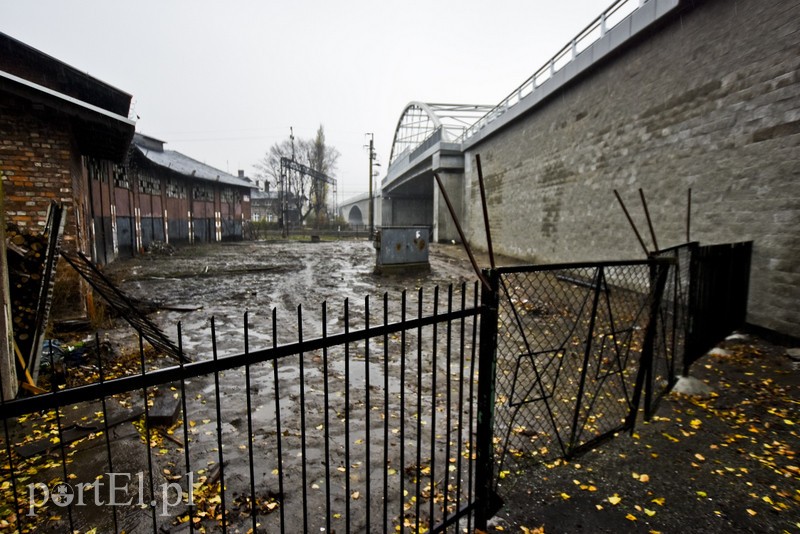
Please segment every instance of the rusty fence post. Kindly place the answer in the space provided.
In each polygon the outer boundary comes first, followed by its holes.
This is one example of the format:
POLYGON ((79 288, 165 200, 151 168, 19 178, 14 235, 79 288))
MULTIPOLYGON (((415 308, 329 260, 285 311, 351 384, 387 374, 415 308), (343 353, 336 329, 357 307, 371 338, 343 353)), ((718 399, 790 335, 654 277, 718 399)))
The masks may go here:
POLYGON ((486 531, 487 522, 499 509, 502 504, 494 491, 494 451, 493 442, 495 390, 499 296, 499 271, 484 269, 483 273, 490 286, 482 286, 481 297, 480 342, 478 367, 479 371, 478 384, 478 404, 476 440, 476 485, 475 490, 476 512, 476 528, 486 531))

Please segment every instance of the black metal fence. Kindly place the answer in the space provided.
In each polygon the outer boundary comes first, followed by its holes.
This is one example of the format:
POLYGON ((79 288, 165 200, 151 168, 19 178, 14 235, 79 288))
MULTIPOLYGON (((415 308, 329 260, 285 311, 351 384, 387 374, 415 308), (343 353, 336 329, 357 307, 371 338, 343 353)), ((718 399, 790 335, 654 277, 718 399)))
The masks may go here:
POLYGON ((181 527, 194 531, 362 532, 471 530, 475 505, 475 448, 478 380, 477 337, 481 309, 474 286, 407 297, 403 292, 399 304, 384 297, 376 312, 368 298, 356 309, 347 302, 335 312, 323 304, 319 321, 310 321, 299 307, 296 320, 279 328, 276 314, 256 337, 246 315, 243 330, 245 353, 224 356, 217 353, 217 334, 211 321, 210 354, 203 360, 162 369, 150 369, 140 337, 139 372, 112 379, 101 358, 93 362, 98 382, 3 403, 2 519, 10 530, 63 531, 158 531, 181 527), (175 426, 160 428, 153 424, 173 397, 179 420, 175 426), (271 339, 272 347, 250 350, 250 339, 271 339), (316 323, 322 334, 307 340, 303 333, 316 323), (296 340, 279 346, 278 340, 288 329, 296 340), (108 506, 111 497, 125 506, 108 506))
MULTIPOLYGON (((616 432, 633 427, 642 390, 652 390, 656 381, 652 379, 655 360, 663 367, 671 354, 657 349, 657 326, 662 295, 672 264, 667 261, 636 262, 526 267, 499 270, 495 279, 500 291, 495 412, 496 460, 495 473, 496 481, 533 462, 573 456, 593 447, 616 432)), ((655 394, 645 392, 651 399, 655 394)))
POLYGON ((744 325, 746 318, 752 249, 752 242, 737 243, 703 246, 697 246, 692 250, 689 298, 691 311, 686 348, 685 369, 735 329, 744 325))
POLYGON ((697 241, 658 251, 656 257, 672 258, 678 266, 674 277, 670 278, 665 296, 666 300, 675 302, 679 330, 677 348, 681 351, 676 360, 682 364, 682 370, 685 375, 693 363, 736 329, 744 325, 746 318, 752 250, 753 242, 747 242, 701 246, 697 241))
MULTIPOLYGON (((220 356, 214 321, 210 321, 209 351, 204 359, 167 368, 153 368, 140 335, 135 373, 109 368, 101 356, 89 363, 96 382, 1 404, 4 429, 0 478, 0 518, 13 530, 168 531, 172 529, 271 532, 452 532, 482 528, 498 506, 495 484, 523 463, 579 454, 621 430, 633 428, 642 396, 647 414, 670 386, 685 319, 682 276, 675 258, 641 261, 506 268, 485 272, 491 287, 466 286, 383 300, 376 307, 369 299, 334 310, 323 304, 317 321, 298 308, 296 319, 279 325, 275 311, 266 325, 245 315, 242 329, 244 352, 220 356), (270 346, 251 349, 251 341, 270 346), (107 506, 112 496, 120 506, 107 506)), ((183 351, 179 327, 178 348, 183 351)))

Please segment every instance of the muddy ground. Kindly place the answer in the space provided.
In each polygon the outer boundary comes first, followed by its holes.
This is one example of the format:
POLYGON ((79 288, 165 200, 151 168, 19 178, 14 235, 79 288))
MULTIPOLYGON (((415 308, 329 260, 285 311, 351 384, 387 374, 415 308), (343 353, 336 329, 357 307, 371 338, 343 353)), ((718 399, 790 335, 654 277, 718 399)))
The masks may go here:
MULTIPOLYGON (((543 526, 545 532, 584 532, 650 531, 669 532, 789 532, 799 530, 800 490, 797 452, 797 374, 781 348, 750 337, 727 342, 728 355, 708 357, 694 365, 696 374, 712 385, 717 393, 706 399, 669 395, 652 422, 639 425, 634 435, 622 435, 577 460, 530 466, 501 480, 499 490, 506 503, 489 530, 522 532, 543 526)), ((417 288, 425 287, 424 314, 432 312, 432 287, 455 284, 456 303, 463 283, 471 301, 475 277, 460 247, 433 245, 430 271, 388 276, 373 275, 374 251, 369 241, 236 243, 178 249, 174 254, 159 253, 113 264, 106 272, 130 295, 153 306, 150 317, 175 340, 180 322, 184 350, 196 359, 213 358, 210 329, 213 316, 218 357, 244 352, 244 312, 248 312, 249 350, 315 337, 343 331, 346 313, 352 330, 365 324, 365 296, 370 296, 370 323, 380 322, 383 293, 389 292, 389 320, 399 319, 401 291, 408 289, 409 316, 416 316, 417 288), (277 316, 278 330, 272 331, 272 308, 277 316), (327 301, 327 319, 322 321, 322 301, 327 301)), ((243 374, 230 372, 219 377, 220 425, 214 412, 217 386, 211 376, 186 383, 193 471, 207 477, 218 462, 217 429, 224 445, 229 509, 235 496, 247 493, 249 476, 245 450, 246 408, 242 400, 243 374)), ((252 368, 256 457, 260 485, 256 489, 263 512, 261 527, 271 532, 276 528, 274 471, 275 409, 267 400, 272 392, 273 367, 263 364, 252 368)), ((344 439, 341 414, 344 400, 338 395, 330 401, 338 420, 331 424, 332 465, 341 468, 341 445, 348 440, 359 460, 352 460, 348 474, 357 503, 351 497, 352 515, 346 516, 347 496, 334 488, 332 508, 337 511, 332 530, 342 533, 348 516, 354 532, 372 530, 356 512, 364 500, 363 474, 364 417, 352 416, 349 440, 344 439)), ((121 458, 115 470, 136 472, 149 461, 138 444, 145 432, 128 424, 113 429, 114 454, 121 458)), ((180 424, 171 436, 152 438, 154 469, 169 481, 184 470, 180 424)), ((290 418, 299 415, 286 406, 298 402, 299 359, 280 366, 282 410, 290 418)), ((325 487, 320 435, 308 437, 309 492, 325 487)), ((307 402, 319 405, 322 380, 320 354, 311 354, 304 372, 307 402)), ((296 489, 302 464, 285 453, 300 450, 299 432, 283 428, 286 477, 296 489)), ((120 510, 119 525, 128 532, 152 531, 149 511, 131 508, 120 510)), ((383 371, 363 359, 364 344, 353 346, 356 375, 348 384, 355 396, 366 391, 363 373, 368 365, 375 378, 383 371)), ((102 335, 120 352, 136 348, 138 342, 128 326, 120 325, 102 335)), ((104 443, 99 440, 79 453, 88 471, 105 472, 104 443)), ((285 495, 287 532, 303 531, 297 490, 285 495)), ((75 528, 103 532, 113 529, 107 509, 102 517, 82 516, 75 528)), ((430 425, 430 388, 423 386, 425 399, 417 411, 424 422, 430 425)), ((383 469, 381 451, 376 445, 370 459, 377 481, 383 469)), ((342 384, 342 361, 331 361, 331 386, 342 384)), ((312 530, 320 531, 325 509, 311 506, 312 530)), ((390 416, 395 419, 400 382, 393 378, 390 416)), ((437 443, 436 455, 444 454, 436 429, 430 437, 425 430, 424 447, 437 443)), ((50 531, 60 531, 64 518, 51 508, 50 531)), ((247 518, 232 517, 234 531, 247 532, 247 518)), ((393 455, 391 471, 418 469, 408 457, 401 470, 393 455)), ((427 376, 435 367, 443 377, 446 369, 441 361, 419 370, 427 376)), ((380 413, 373 420, 371 436, 379 442, 380 413)), ((173 517, 156 519, 164 529, 175 528, 173 517)), ((121 400, 124 408, 143 404, 135 396, 121 400)), ((422 335, 423 351, 431 353, 430 335, 422 335)), ((147 360, 148 369, 175 363, 147 360)), ((415 384, 403 383, 409 394, 417 393, 415 384)), ((369 349, 377 354, 383 349, 379 340, 369 349)), ((308 428, 323 428, 311 415, 308 428)), ((202 523, 214 532, 213 516, 202 523)), ((391 357, 391 372, 394 377, 398 358, 391 357)), ((391 502, 392 509, 402 510, 403 502, 391 502)), ((365 406, 355 402, 356 414, 365 406)), ((98 413, 94 404, 85 411, 98 413)), ((78 472, 76 481, 88 475, 78 472)))

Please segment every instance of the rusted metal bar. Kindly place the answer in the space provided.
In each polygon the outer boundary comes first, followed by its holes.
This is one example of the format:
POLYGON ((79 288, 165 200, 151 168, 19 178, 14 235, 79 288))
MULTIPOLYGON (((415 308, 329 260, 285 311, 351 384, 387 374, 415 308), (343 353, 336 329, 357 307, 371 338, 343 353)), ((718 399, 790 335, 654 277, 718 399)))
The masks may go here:
POLYGON ((614 193, 619 203, 640 244, 646 256, 649 256, 649 252, 641 236, 626 207, 617 190, 615 188, 614 193))
POLYGON ((654 250, 656 251, 660 250, 657 241, 649 211, 645 196, 642 188, 640 188, 639 193, 648 225, 652 240, 653 240, 654 250))
POLYGON ((456 227, 463 245, 475 272, 484 287, 488 289, 490 287, 488 281, 483 274, 477 262, 467 241, 457 216, 444 187, 437 173, 434 173, 434 176, 456 227))
POLYGON ((686 242, 689 243, 691 242, 690 236, 691 218, 692 189, 689 187, 687 194, 688 194, 687 203, 686 226, 686 242))
POLYGON ((481 162, 480 155, 476 153, 476 161, 483 214, 487 245, 491 268, 494 269, 496 268, 493 251, 490 224, 488 214, 488 208, 485 191, 484 181, 481 162))

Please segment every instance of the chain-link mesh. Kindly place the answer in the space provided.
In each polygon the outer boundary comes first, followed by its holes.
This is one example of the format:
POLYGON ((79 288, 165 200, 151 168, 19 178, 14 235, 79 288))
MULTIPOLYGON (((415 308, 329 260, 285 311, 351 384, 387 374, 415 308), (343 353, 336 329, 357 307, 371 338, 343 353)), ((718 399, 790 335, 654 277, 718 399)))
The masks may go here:
POLYGON ((652 371, 648 385, 650 393, 646 396, 645 412, 647 417, 652 416, 656 409, 660 398, 670 391, 675 382, 677 372, 683 364, 685 356, 687 328, 689 317, 689 287, 691 271, 691 253, 696 244, 690 243, 657 252, 654 257, 672 260, 662 297, 655 337, 652 371))
POLYGON ((542 461, 575 454, 628 425, 633 407, 633 394, 649 321, 656 269, 667 268, 663 263, 634 262, 583 266, 556 266, 501 270, 498 330, 495 430, 499 477, 504 478, 504 471, 513 471, 521 462, 542 461))

